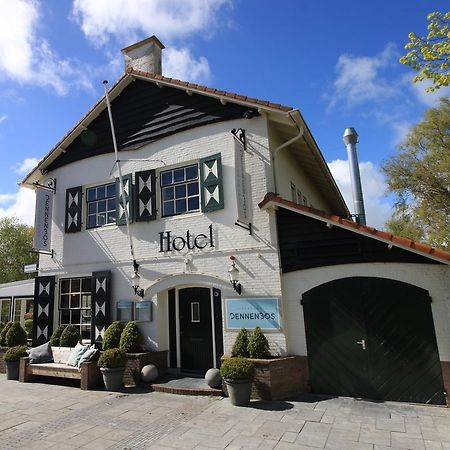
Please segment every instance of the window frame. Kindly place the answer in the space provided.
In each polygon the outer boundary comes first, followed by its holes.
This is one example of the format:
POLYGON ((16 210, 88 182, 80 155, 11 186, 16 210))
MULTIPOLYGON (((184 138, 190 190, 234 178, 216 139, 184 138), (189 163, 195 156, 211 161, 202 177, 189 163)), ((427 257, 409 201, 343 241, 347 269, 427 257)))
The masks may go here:
POLYGON ((157 174, 159 181, 158 186, 159 204, 160 206, 159 211, 161 212, 160 217, 164 218, 182 216, 182 215, 201 212, 201 197, 200 192, 201 188, 199 160, 188 163, 184 163, 176 166, 160 168, 157 174), (186 186, 185 191, 185 195, 177 198, 180 199, 185 199, 186 210, 182 212, 176 212, 176 203, 177 199, 175 191, 177 186, 182 186, 182 185, 186 186), (168 199, 168 201, 172 201, 174 205, 174 212, 166 215, 164 205, 165 201, 164 196, 164 190, 171 187, 173 187, 173 199, 168 199), (186 179, 186 169, 195 166, 196 168, 196 178, 186 179), (184 169, 184 179, 181 181, 174 181, 174 172, 181 169, 184 169), (198 207, 194 209, 188 210, 189 199, 198 197, 198 207), (197 185, 197 192, 189 196, 187 185, 196 182, 197 185), (163 185, 163 175, 168 172, 172 172, 172 182, 163 185))
MULTIPOLYGON (((14 297, 13 301, 12 310, 12 318, 14 322, 16 318, 17 302, 22 302, 23 300, 32 302, 31 312, 34 312, 34 296, 30 295, 32 296, 18 296, 14 297)), ((24 319, 19 321, 19 322, 23 328, 24 327, 24 323, 26 319, 24 319)))
POLYGON ((10 321, 11 321, 11 317, 13 302, 13 298, 11 297, 1 297, 0 300, 0 321, 2 317, 2 313, 3 301, 9 301, 9 309, 8 318, 6 322, 6 323, 10 321))
POLYGON ((104 227, 106 226, 117 225, 117 195, 116 180, 108 181, 102 183, 84 187, 85 195, 86 212, 85 215, 86 220, 85 222, 86 226, 84 227, 87 229, 92 229, 104 227), (98 208, 95 214, 89 214, 89 205, 95 203, 97 204, 101 201, 105 201, 106 203, 105 211, 100 212, 105 214, 105 224, 98 224, 98 216, 99 218, 98 208), (88 194, 91 189, 105 188, 105 197, 100 199, 90 200, 90 202, 88 198, 88 194), (92 226, 89 225, 89 216, 96 216, 96 224, 92 226), (114 190, 114 196, 107 196, 108 186, 113 186, 114 190), (114 201, 114 210, 108 208, 108 202, 112 200, 114 201), (106 222, 106 219, 111 215, 115 220, 111 222, 106 222))
POLYGON ((83 340, 90 339, 91 328, 92 326, 92 297, 91 276, 81 276, 77 277, 60 278, 58 288, 58 321, 59 325, 73 325, 79 329, 81 338, 83 340), (71 307, 71 296, 79 294, 79 307, 71 307), (80 311, 78 323, 72 323, 72 311, 80 311), (69 319, 68 323, 62 320, 62 310, 69 311, 69 319), (69 307, 62 307, 62 296, 68 295, 69 307), (79 290, 75 291, 72 291, 72 282, 78 280, 80 284, 79 290), (88 307, 83 307, 83 296, 87 295, 89 295, 90 299, 88 307), (69 281, 69 288, 68 292, 62 292, 62 283, 68 281, 69 281), (83 322, 83 311, 88 311, 90 319, 89 322, 83 322), (89 280, 89 291, 83 289, 83 280, 89 280), (87 337, 83 337, 82 330, 82 326, 84 326, 89 336, 87 337))

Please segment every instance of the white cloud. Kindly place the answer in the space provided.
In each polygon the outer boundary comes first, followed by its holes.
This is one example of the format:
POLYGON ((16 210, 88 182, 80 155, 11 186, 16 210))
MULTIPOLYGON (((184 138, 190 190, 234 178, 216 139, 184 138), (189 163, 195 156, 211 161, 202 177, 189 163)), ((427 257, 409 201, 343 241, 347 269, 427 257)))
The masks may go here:
POLYGON ((51 87, 60 95, 66 94, 71 87, 83 88, 91 91, 92 87, 87 75, 86 68, 76 60, 68 59, 59 59, 45 39, 38 35, 38 31, 42 17, 40 9, 40 3, 36 0, 9 0, 0 2, 0 70, 1 76, 13 79, 22 83, 51 87))
POLYGON ((18 163, 14 166, 14 170, 17 174, 22 175, 24 175, 28 173, 32 169, 36 166, 40 159, 36 158, 32 157, 33 158, 25 158, 22 162, 18 163))
MULTIPOLYGON (((376 166, 372 162, 368 161, 359 163, 364 201, 367 225, 372 226, 379 229, 383 229, 386 221, 392 213, 392 206, 383 198, 386 190, 386 185, 382 175, 376 166)), ((354 213, 352 190, 348 160, 335 160, 327 164, 349 208, 351 213, 354 213)))
POLYGON ((426 89, 432 85, 431 80, 425 80, 421 82, 413 83, 408 76, 406 79, 417 99, 419 101, 423 104, 429 107, 434 107, 438 106, 440 98, 444 97, 449 98, 450 96, 450 86, 444 87, 435 91, 431 92, 427 92, 426 89))
POLYGON ((8 117, 6 114, 5 114, 4 114, 0 116, 0 124, 9 118, 8 117))
POLYGON ((333 84, 333 91, 330 97, 329 104, 329 108, 334 107, 337 103, 342 103, 349 107, 351 107, 365 101, 377 101, 383 99, 390 98, 398 94, 398 89, 380 75, 381 71, 392 64, 395 60, 397 56, 396 45, 392 43, 388 43, 382 52, 372 57, 364 56, 355 56, 348 54, 343 54, 339 56, 336 68, 337 76, 333 84))
POLYGON ((72 17, 80 26, 86 37, 96 45, 103 45, 112 37, 124 42, 125 46, 134 43, 139 35, 148 36, 154 34, 161 38, 171 39, 192 34, 201 31, 205 33, 211 32, 217 22, 217 13, 224 5, 229 4, 231 0, 90 0, 73 0, 72 17))
POLYGON ((200 57, 197 61, 195 58, 187 48, 176 49, 172 47, 165 50, 163 70, 164 75, 167 76, 183 80, 188 80, 192 82, 207 82, 210 76, 210 70, 208 62, 205 57, 200 57))
POLYGON ((18 218, 20 222, 29 225, 34 225, 35 198, 35 194, 33 190, 21 187, 16 194, 0 194, 0 199, 5 197, 5 203, 13 201, 10 204, 4 207, 0 208, 0 217, 10 217, 14 216, 18 218))
POLYGON ((17 197, 13 194, 0 194, 0 204, 10 203, 10 202, 16 198, 17 197))

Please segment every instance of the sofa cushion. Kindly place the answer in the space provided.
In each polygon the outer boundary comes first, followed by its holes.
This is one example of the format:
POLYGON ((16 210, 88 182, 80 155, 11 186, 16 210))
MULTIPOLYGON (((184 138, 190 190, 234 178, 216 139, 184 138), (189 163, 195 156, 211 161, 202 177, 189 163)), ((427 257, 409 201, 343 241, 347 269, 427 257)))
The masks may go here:
POLYGON ((78 367, 80 367, 83 362, 89 362, 93 360, 96 356, 98 354, 98 350, 95 347, 95 345, 93 345, 89 347, 86 352, 83 353, 78 363, 78 367))
POLYGON ((75 367, 79 366, 78 365, 78 363, 84 353, 88 350, 89 346, 85 346, 79 343, 78 343, 73 349, 68 359, 67 364, 67 365, 75 367))
POLYGON ((41 345, 33 348, 28 351, 30 360, 30 364, 44 363, 53 362, 53 356, 51 347, 50 342, 41 345))

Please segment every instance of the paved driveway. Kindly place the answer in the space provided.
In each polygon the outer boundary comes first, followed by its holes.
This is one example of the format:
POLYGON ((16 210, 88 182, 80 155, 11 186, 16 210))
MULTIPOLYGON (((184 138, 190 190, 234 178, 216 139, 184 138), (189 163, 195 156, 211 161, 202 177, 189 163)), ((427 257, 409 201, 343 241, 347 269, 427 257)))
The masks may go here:
POLYGON ((450 449, 450 410, 445 408, 420 406, 395 403, 375 403, 346 398, 324 399, 308 397, 282 402, 253 402, 249 408, 232 407, 227 399, 183 396, 134 390, 116 394, 100 391, 82 391, 76 387, 37 383, 21 383, 5 380, 5 375, 0 375, 0 449, 148 449, 245 449, 315 449, 319 448, 348 450, 421 449, 450 449))

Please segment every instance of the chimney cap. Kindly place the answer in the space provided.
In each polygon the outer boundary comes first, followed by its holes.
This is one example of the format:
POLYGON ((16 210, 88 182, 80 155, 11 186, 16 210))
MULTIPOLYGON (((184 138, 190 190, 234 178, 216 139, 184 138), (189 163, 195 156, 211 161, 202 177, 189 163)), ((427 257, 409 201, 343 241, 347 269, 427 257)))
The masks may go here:
POLYGON ((134 49, 151 42, 155 43, 161 50, 165 48, 165 47, 158 38, 154 35, 152 35, 152 36, 140 41, 122 49, 121 48, 121 52, 126 53, 134 49))
POLYGON ((343 138, 344 142, 346 145, 351 144, 353 145, 357 143, 358 141, 358 135, 355 129, 353 128, 346 128, 344 132, 343 138))

